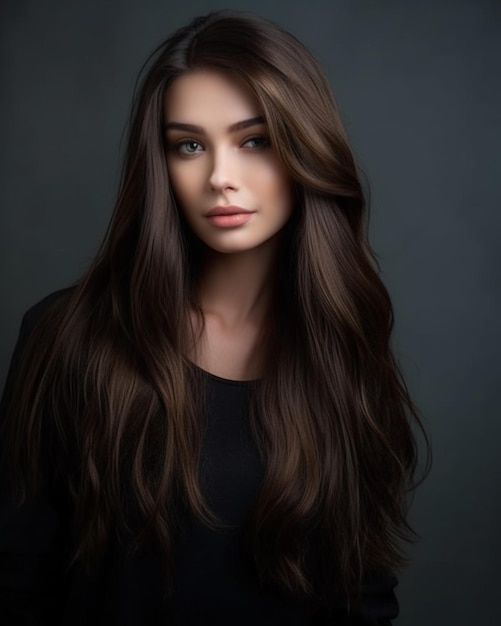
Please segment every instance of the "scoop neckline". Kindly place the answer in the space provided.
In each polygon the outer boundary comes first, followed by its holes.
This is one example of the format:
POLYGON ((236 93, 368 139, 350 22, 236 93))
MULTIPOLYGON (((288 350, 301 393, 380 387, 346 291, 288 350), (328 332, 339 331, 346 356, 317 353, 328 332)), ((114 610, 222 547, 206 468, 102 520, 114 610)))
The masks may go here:
POLYGON ((201 372, 210 379, 216 382, 229 385, 236 386, 248 386, 254 383, 258 383, 260 379, 255 379, 237 380, 225 378, 216 375, 204 369, 192 362, 191 361, 191 365, 201 372))

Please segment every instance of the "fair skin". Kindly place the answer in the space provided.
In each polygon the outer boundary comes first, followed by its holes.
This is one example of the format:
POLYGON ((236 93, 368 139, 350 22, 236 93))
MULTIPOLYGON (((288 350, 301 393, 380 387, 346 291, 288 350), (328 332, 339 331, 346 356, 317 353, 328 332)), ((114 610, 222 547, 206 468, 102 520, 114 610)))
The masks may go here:
POLYGON ((175 79, 166 91, 164 111, 169 178, 179 207, 190 228, 205 246, 200 279, 200 296, 206 327, 197 351, 188 356, 200 367, 220 377, 236 380, 256 379, 261 376, 266 356, 264 347, 259 340, 273 288, 273 274, 280 243, 281 232, 292 212, 292 197, 290 180, 269 141, 266 124, 256 100, 248 88, 235 77, 216 70, 203 69, 191 72, 175 79), (207 212, 216 207, 235 207, 234 212, 249 211, 243 216, 209 218, 207 212))

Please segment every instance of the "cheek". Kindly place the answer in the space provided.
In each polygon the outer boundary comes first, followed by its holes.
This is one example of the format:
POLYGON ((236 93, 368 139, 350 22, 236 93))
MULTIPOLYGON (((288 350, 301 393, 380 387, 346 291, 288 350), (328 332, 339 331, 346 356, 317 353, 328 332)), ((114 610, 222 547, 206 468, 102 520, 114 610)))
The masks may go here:
POLYGON ((276 160, 276 158, 266 158, 255 164, 257 166, 251 169, 254 184, 264 192, 265 190, 270 194, 278 194, 287 190, 289 186, 288 177, 281 166, 276 160))
POLYGON ((262 170, 258 180, 259 184, 258 188, 263 200, 275 207, 277 218, 281 220, 292 212, 292 200, 291 183, 282 170, 275 165, 269 165, 262 170))
POLYGON ((186 164, 181 163, 178 163, 168 166, 169 181, 174 193, 183 207, 189 206, 192 202, 197 192, 197 178, 196 173, 193 168, 185 167, 186 164))

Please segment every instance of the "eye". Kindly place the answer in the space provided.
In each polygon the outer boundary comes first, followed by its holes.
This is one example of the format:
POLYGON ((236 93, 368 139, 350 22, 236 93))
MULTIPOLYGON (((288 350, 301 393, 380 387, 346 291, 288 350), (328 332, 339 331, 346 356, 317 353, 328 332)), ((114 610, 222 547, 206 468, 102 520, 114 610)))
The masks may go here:
POLYGON ((178 153, 185 155, 191 155, 199 152, 202 148, 201 144, 197 141, 188 139, 189 140, 183 140, 175 144, 175 148, 178 153))
POLYGON ((270 143, 268 137, 267 138, 265 135, 252 137, 246 140, 242 145, 255 149, 263 149, 269 147, 270 143))

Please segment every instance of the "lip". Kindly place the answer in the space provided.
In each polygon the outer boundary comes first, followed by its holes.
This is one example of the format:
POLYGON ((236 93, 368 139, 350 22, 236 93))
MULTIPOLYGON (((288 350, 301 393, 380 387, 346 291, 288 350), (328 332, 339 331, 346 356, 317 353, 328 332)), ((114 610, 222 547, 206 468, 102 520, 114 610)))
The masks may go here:
POLYGON ((221 215, 226 215, 245 214, 254 212, 235 205, 228 205, 224 206, 220 205, 212 208, 206 213, 206 217, 209 217, 221 215))
POLYGON ((246 223, 252 219, 254 212, 245 211, 245 212, 224 214, 218 214, 207 216, 207 220, 214 226, 220 228, 233 228, 238 227, 246 223))

